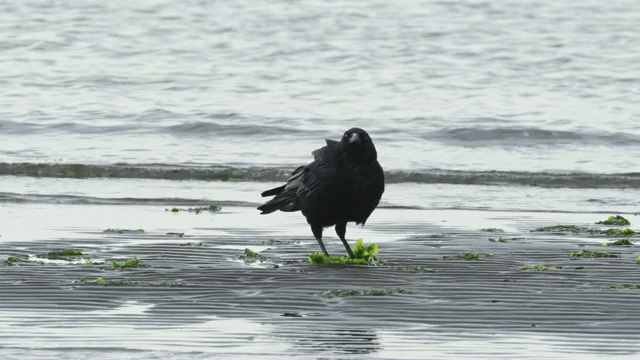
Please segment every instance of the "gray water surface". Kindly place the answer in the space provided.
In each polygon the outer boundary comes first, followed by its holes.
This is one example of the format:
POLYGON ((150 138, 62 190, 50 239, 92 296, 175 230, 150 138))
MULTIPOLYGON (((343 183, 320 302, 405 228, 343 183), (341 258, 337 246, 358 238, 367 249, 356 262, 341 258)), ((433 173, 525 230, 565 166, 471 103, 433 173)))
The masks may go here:
POLYGON ((388 169, 421 169, 425 168, 528 171, 575 170, 598 172, 623 172, 636 167, 640 151, 640 59, 636 49, 640 48, 640 8, 635 1, 471 1, 284 1, 152 1, 146 2, 50 1, 0 2, 0 134, 0 159, 7 162, 34 162, 206 164, 277 166, 307 162, 311 151, 323 145, 323 137, 336 138, 353 125, 369 129, 379 149, 382 165, 388 169))

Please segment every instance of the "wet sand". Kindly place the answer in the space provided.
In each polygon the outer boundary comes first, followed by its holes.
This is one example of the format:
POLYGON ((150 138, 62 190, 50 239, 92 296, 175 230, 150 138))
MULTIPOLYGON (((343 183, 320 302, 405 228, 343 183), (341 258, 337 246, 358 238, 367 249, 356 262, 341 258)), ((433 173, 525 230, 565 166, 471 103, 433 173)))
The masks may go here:
MULTIPOLYGON (((12 266, 0 265, 0 354, 3 359, 55 358, 212 358, 323 358, 334 359, 407 358, 546 359, 635 358, 640 350, 640 290, 609 288, 615 284, 638 283, 637 246, 601 247, 602 242, 617 239, 604 236, 529 232, 536 227, 564 223, 599 228, 592 223, 604 217, 598 214, 464 210, 377 209, 365 229, 349 225, 346 235, 352 244, 358 238, 377 243, 387 264, 378 267, 309 265, 306 257, 319 249, 301 215, 281 213, 263 217, 251 206, 225 206, 219 213, 171 213, 172 204, 99 205, 26 203, 0 205, 7 220, 0 231, 0 258, 33 256, 12 266), (33 255, 70 248, 79 249, 86 253, 75 263, 51 260, 39 265, 33 255), (328 290, 381 290, 406 288, 406 293, 377 296, 327 297, 328 290), (616 258, 570 260, 570 252, 593 248, 621 254, 616 258), (109 270, 109 263, 139 257, 148 267, 109 270), (452 254, 470 252, 494 254, 470 261, 443 258, 452 254), (239 258, 248 247, 265 256, 265 261, 247 262, 239 258), (524 265, 556 266, 558 271, 522 271, 524 265), (145 229, 141 232, 117 234, 102 232, 108 228, 145 229), (480 231, 492 227, 504 229, 503 234, 480 231), (488 239, 501 237, 518 238, 505 243, 488 239), (87 259, 106 265, 83 265, 87 259), (95 283, 99 277, 112 284, 95 283), (168 232, 185 233, 182 238, 168 232)), ((331 229, 327 229, 325 241, 331 253, 340 254, 345 251, 331 229)))

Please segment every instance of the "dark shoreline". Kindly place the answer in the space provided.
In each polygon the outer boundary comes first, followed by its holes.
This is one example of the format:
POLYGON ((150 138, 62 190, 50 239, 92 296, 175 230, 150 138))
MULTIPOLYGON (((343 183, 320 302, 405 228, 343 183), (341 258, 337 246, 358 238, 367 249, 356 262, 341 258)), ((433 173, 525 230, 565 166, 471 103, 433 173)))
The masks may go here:
MULTIPOLYGON (((283 181, 287 179, 295 167, 249 167, 245 168, 216 166, 211 167, 152 164, 148 165, 126 164, 98 165, 94 164, 34 163, 0 163, 0 175, 61 178, 114 178, 218 181, 249 181, 264 182, 283 181)), ((387 183, 410 183, 433 184, 514 186, 529 186, 549 188, 595 188, 640 189, 640 173, 636 172, 608 174, 569 172, 522 172, 500 171, 466 171, 439 169, 423 169, 421 170, 386 170, 385 175, 387 183)))

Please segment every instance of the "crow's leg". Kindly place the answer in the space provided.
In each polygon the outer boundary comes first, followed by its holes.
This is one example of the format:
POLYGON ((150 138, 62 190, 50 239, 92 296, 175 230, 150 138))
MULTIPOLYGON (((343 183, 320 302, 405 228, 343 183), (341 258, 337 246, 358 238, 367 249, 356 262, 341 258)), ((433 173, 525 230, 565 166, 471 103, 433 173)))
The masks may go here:
POLYGON ((345 238, 346 230, 346 223, 338 223, 340 224, 336 224, 335 229, 337 234, 341 240, 347 251, 350 257, 350 258, 354 259, 355 257, 354 253, 353 252, 345 238))
POLYGON ((321 226, 315 225, 311 225, 311 229, 314 235, 320 246, 322 251, 325 256, 329 256, 329 255, 323 243, 322 239, 323 227, 321 226))

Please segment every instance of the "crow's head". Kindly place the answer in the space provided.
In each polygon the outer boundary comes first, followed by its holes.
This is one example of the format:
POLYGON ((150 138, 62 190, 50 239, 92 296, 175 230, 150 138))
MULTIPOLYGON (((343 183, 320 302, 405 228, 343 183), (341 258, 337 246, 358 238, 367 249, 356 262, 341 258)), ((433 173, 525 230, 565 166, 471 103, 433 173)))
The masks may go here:
POLYGON ((376 159, 377 157, 377 153, 374 145, 368 133, 364 129, 354 127, 345 132, 340 142, 344 150, 351 155, 376 159))

